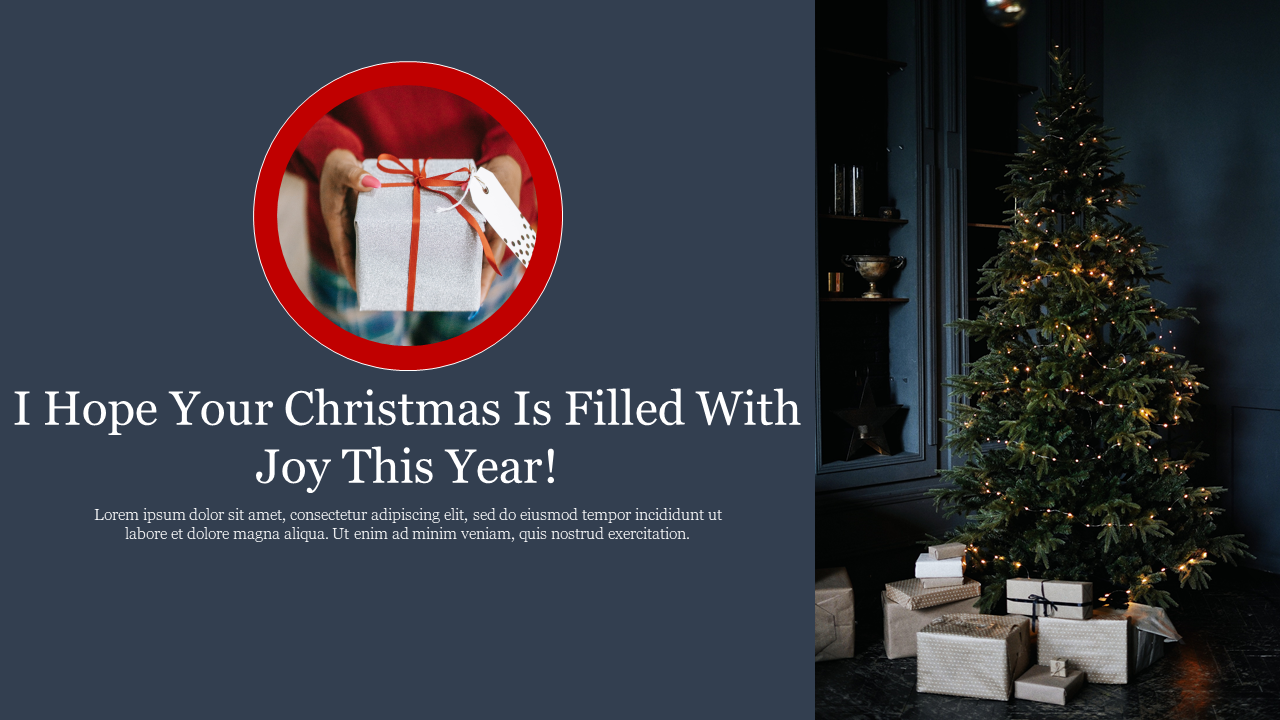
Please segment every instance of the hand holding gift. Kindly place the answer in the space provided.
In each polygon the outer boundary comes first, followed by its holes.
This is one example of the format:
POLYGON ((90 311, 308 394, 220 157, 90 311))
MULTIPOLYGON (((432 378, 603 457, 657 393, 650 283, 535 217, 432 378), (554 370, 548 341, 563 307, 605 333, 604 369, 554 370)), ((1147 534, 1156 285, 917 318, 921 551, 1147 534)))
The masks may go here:
MULTIPOLYGON (((354 254, 355 244, 354 221, 357 195, 381 187, 381 181, 367 172, 351 151, 339 148, 329 153, 322 170, 319 185, 320 208, 335 257, 341 271, 353 289, 357 289, 354 254)), ((522 174, 518 163, 509 155, 500 155, 481 166, 493 174, 513 203, 518 205, 522 174)), ((486 240, 494 256, 501 259, 505 243, 489 223, 485 228, 486 240)), ((480 285, 480 299, 484 299, 497 274, 493 267, 487 264, 482 267, 480 285)))
POLYGON ((305 268, 294 254, 291 270, 315 307, 346 332, 387 345, 415 345, 441 342, 472 329, 501 308, 517 287, 532 254, 538 219, 532 172, 519 146, 498 121, 476 104, 450 92, 427 86, 399 85, 370 90, 344 101, 317 120, 298 142, 286 169, 306 182, 306 232, 311 263, 305 268), (422 243, 417 246, 426 269, 415 286, 433 290, 411 306, 404 297, 397 303, 379 285, 395 280, 389 258, 401 261, 400 278, 410 275, 404 250, 414 245, 410 234, 411 208, 398 206, 411 195, 407 186, 390 187, 414 178, 377 169, 371 161, 386 154, 411 165, 414 160, 455 160, 452 168, 436 162, 428 179, 450 170, 468 169, 448 178, 457 184, 427 183, 420 187, 422 243), (395 258, 383 257, 365 270, 378 270, 376 278, 360 270, 372 261, 363 244, 378 222, 384 225, 386 244, 373 253, 393 250, 392 223, 405 225, 395 258), (473 229, 456 210, 464 205, 478 223, 473 229), (486 260, 505 256, 505 267, 484 269, 486 260), (501 246, 488 230, 489 223, 506 242, 501 246), (432 314, 404 316, 406 308, 432 314), (395 315, 368 315, 369 311, 399 313, 395 315), (381 218, 365 210, 382 209, 381 218), (464 193, 463 203, 450 211, 464 193), (433 191, 444 190, 449 199, 433 191))
POLYGON ((338 267, 354 290, 356 286, 354 252, 354 221, 357 194, 381 187, 380 181, 365 171, 360 162, 351 151, 339 148, 330 152, 326 158, 319 179, 319 199, 320 209, 338 267))

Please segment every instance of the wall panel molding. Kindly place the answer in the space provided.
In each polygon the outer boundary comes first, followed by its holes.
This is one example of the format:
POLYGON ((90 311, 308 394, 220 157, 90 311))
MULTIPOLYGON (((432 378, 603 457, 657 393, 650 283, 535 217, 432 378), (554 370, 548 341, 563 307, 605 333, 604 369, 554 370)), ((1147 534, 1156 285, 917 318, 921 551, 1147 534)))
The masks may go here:
POLYGON ((1272 572, 1280 572, 1280 525, 1274 522, 1276 508, 1280 508, 1280 441, 1280 408, 1261 408, 1236 405, 1230 411, 1231 453, 1231 475, 1228 495, 1232 496, 1230 526, 1245 535, 1244 539, 1257 559, 1243 563, 1272 572))

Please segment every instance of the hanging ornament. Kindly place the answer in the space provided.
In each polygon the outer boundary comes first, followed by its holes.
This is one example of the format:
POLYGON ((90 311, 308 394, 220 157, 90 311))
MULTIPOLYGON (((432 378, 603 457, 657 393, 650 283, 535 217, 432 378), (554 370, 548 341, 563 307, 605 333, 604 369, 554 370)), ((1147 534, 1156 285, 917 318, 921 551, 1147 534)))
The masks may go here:
POLYGON ((984 0, 984 12, 988 20, 999 27, 1012 27, 1022 20, 1026 12, 1026 3, 1018 0, 984 0))

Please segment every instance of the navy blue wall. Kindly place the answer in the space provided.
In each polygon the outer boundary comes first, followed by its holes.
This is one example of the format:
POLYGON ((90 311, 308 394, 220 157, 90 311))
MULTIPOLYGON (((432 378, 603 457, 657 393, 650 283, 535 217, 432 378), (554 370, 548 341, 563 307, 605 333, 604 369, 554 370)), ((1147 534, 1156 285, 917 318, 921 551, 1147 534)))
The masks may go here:
POLYGON ((1280 573, 1280 347, 1280 228, 1275 210, 1280 193, 1280 50, 1273 33, 1280 24, 1280 3, 1248 3, 1241 8, 1214 10, 1207 3, 1150 0, 1105 4, 1105 121, 1116 129, 1130 153, 1122 165, 1130 180, 1146 186, 1129 219, 1143 226, 1149 239, 1166 246, 1158 255, 1170 283, 1152 289, 1169 304, 1196 306, 1201 325, 1183 322, 1173 326, 1173 345, 1207 370, 1202 379, 1210 385, 1195 430, 1214 455, 1199 477, 1228 486, 1228 523, 1246 534, 1258 567, 1280 573))

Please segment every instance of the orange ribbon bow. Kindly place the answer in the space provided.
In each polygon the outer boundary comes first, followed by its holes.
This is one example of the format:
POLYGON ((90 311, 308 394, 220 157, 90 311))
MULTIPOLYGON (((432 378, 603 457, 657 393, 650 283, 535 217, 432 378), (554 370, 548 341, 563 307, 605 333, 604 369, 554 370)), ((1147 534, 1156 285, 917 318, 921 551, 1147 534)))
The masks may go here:
MULTIPOLYGON (((381 187, 413 187, 439 194, 454 203, 454 198, 448 193, 436 188, 447 187, 464 187, 464 192, 472 177, 469 168, 462 168, 439 175, 429 177, 425 175, 426 160, 414 159, 412 169, 402 163, 400 159, 390 154, 379 154, 377 168, 385 173, 412 176, 413 181, 402 183, 383 183, 381 187), (458 172, 465 172, 469 176, 464 180, 452 180, 446 179, 458 172), (399 170, 381 165, 383 161, 392 162, 399 166, 399 170)), ((421 193, 414 189, 412 199, 412 220, 406 305, 406 311, 413 311, 420 229, 421 193)), ((476 232, 487 261, 497 274, 501 274, 483 231, 471 213, 458 201, 453 207, 476 232)))

